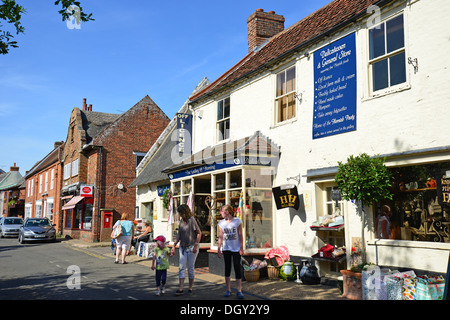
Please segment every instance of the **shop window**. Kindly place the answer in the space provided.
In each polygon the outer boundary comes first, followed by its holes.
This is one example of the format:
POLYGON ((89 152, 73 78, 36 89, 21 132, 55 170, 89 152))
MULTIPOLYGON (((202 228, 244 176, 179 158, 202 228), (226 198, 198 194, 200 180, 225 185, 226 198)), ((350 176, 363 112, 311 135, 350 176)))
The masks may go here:
POLYGON ((89 203, 85 205, 85 210, 83 216, 83 221, 82 228, 87 230, 91 230, 92 228, 92 224, 93 208, 93 204, 89 203))
POLYGON ((449 231, 450 221, 450 204, 449 200, 450 190, 450 161, 432 164, 392 168, 393 201, 384 201, 374 206, 374 225, 376 238, 416 241, 425 241, 450 243, 449 231))
POLYGON ((270 248, 273 244, 273 237, 272 202, 272 194, 271 190, 267 190, 247 189, 247 197, 248 209, 245 215, 245 234, 244 241, 246 241, 246 248, 252 249, 253 248, 270 248))
POLYGON ((138 216, 135 218, 148 219, 150 220, 153 214, 153 202, 149 202, 145 203, 142 203, 142 209, 140 212, 139 216, 138 216))
MULTIPOLYGON (((326 226, 331 222, 337 221, 336 217, 345 216, 346 204, 345 200, 334 200, 333 194, 336 189, 333 183, 325 183, 323 184, 317 184, 318 188, 316 193, 318 206, 317 207, 317 222, 326 226)), ((328 244, 339 248, 341 247, 345 247, 345 239, 344 228, 340 228, 333 230, 328 230, 324 228, 316 232, 319 242, 318 249, 328 244)), ((321 262, 321 267, 325 273, 331 272, 331 274, 338 273, 340 269, 345 269, 345 261, 340 262, 334 261, 327 261, 324 258, 321 262)))
POLYGON ((230 136, 230 99, 228 96, 228 98, 218 101, 217 122, 217 141, 227 140, 230 136))
POLYGON ((372 86, 372 91, 374 92, 392 87, 406 82, 406 65, 403 15, 399 15, 380 24, 369 30, 369 68, 371 72, 372 86))
POLYGON ((277 74, 276 81, 276 124, 292 118, 295 118, 296 114, 296 105, 295 98, 296 84, 296 80, 295 67, 291 67, 277 74))

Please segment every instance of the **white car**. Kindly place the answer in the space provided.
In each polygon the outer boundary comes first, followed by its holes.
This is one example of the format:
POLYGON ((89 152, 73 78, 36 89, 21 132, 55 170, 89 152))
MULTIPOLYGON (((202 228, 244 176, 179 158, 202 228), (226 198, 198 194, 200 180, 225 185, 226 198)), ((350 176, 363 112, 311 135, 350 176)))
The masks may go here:
POLYGON ((19 230, 23 223, 23 222, 22 218, 16 217, 4 217, 0 218, 0 237, 10 237, 8 236, 17 237, 19 234, 19 230))

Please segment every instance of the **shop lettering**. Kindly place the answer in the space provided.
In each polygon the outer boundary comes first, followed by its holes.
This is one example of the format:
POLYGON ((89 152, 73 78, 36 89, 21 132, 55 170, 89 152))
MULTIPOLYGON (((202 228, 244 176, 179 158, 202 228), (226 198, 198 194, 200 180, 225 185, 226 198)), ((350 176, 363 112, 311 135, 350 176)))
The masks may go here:
POLYGON ((442 201, 445 203, 450 203, 450 178, 448 178, 445 176, 441 179, 442 197, 442 201))
POLYGON ((282 207, 292 207, 296 204, 295 203, 297 197, 298 196, 289 194, 290 195, 286 195, 280 196, 280 200, 282 207))

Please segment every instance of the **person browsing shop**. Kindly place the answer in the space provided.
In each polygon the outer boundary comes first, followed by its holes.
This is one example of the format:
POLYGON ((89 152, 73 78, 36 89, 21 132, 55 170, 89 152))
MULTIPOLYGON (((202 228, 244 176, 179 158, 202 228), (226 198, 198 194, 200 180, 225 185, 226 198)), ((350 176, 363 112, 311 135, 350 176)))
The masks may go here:
POLYGON ((189 283, 189 288, 188 293, 192 293, 194 280, 194 271, 195 263, 199 250, 198 244, 199 244, 201 237, 201 233, 198 225, 188 205, 182 204, 177 209, 181 219, 180 220, 178 232, 172 249, 172 254, 174 254, 175 248, 178 243, 180 244, 179 249, 179 288, 175 294, 180 295, 184 294, 184 284, 186 273, 186 268, 188 269, 189 283))
POLYGON ((223 219, 218 223, 219 227, 218 252, 218 257, 221 258, 223 254, 225 265, 225 279, 227 290, 224 296, 228 298, 231 294, 231 278, 230 280, 232 262, 234 267, 237 289, 237 297, 241 299, 244 298, 242 291, 241 259, 241 257, 244 253, 243 246, 243 241, 242 222, 238 217, 234 217, 234 213, 233 208, 229 205, 225 205, 220 208, 220 213, 223 219))

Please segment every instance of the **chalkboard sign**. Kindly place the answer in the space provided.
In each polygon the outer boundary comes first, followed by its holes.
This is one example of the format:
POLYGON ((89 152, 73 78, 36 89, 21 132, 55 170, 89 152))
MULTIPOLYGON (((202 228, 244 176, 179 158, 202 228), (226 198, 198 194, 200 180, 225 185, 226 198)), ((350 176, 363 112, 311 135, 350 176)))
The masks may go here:
POLYGON ((357 91, 356 78, 356 57, 355 34, 353 33, 318 50, 314 54, 314 102, 313 125, 313 139, 316 139, 342 133, 356 130, 356 95, 357 91))

